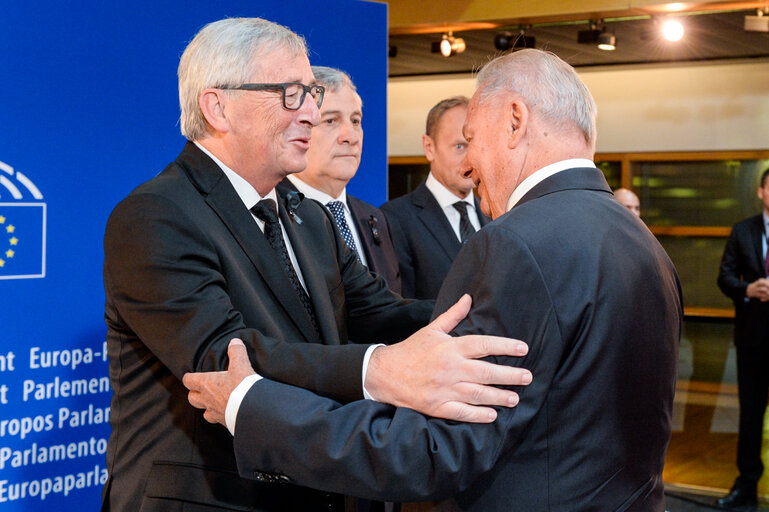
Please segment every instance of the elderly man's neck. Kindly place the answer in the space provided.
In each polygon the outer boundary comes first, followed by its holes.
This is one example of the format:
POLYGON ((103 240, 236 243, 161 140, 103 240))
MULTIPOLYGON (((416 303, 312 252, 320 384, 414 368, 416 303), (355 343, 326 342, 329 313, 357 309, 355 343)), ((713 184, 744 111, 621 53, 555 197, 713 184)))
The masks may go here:
POLYGON ((582 132, 575 129, 569 130, 565 133, 559 133, 545 129, 537 134, 530 149, 526 154, 527 160, 525 167, 527 176, 553 163, 573 159, 584 159, 593 160, 595 150, 593 144, 587 142, 582 132))
POLYGON ((281 169, 265 169, 260 162, 242 158, 239 151, 228 144, 226 138, 214 136, 206 136, 194 141, 205 148, 225 165, 244 179, 263 197, 273 189, 287 174, 281 169))

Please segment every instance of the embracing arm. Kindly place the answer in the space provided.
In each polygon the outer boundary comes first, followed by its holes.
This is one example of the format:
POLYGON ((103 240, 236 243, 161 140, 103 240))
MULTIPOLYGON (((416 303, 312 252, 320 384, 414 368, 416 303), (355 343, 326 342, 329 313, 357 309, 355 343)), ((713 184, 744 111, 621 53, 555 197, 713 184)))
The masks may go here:
MULTIPOLYGON (((535 263, 522 252, 511 251, 518 272, 506 279, 494 279, 474 284, 471 275, 446 289, 459 292, 464 288, 483 298, 456 330, 457 334, 478 333, 514 336, 530 341, 531 349, 524 358, 501 357, 494 360, 510 368, 523 367, 531 369, 534 376, 532 383, 524 388, 515 388, 521 400, 517 407, 499 409, 496 421, 485 425, 449 422, 423 416, 412 410, 363 401, 342 405, 305 391, 266 380, 258 381, 246 395, 237 417, 234 446, 241 476, 253 478, 262 473, 284 474, 299 485, 376 499, 403 501, 443 498, 465 489, 478 477, 492 468, 499 457, 514 449, 543 405, 564 349, 557 323, 535 263), (512 298, 502 306, 491 298, 505 292, 512 298), (532 290, 524 298, 519 291, 532 290), (499 315, 501 306, 507 314, 499 315)), ((482 261, 469 257, 466 263, 477 264, 478 271, 490 271, 482 261)), ((189 400, 198 407, 206 407, 193 389, 189 400)), ((456 297, 446 296, 446 304, 456 297)), ((190 387, 189 375, 184 382, 190 387)), ((439 298, 439 309, 445 306, 439 298)))
MULTIPOLYGON (((224 369, 227 365, 227 347, 231 338, 239 337, 247 344, 252 362, 257 369, 272 378, 344 400, 362 397, 360 371, 366 346, 345 345, 337 346, 294 342, 270 336, 246 323, 243 313, 233 304, 232 287, 223 272, 224 258, 246 258, 241 254, 228 253, 234 246, 221 243, 207 226, 223 227, 200 220, 207 212, 193 218, 174 201, 156 194, 134 194, 120 204, 111 215, 105 234, 105 284, 108 299, 107 322, 115 332, 135 335, 148 350, 179 378, 186 372, 224 369)), ((270 294, 254 286, 239 286, 237 292, 243 302, 259 300, 258 293, 270 294)), ((265 317, 264 323, 279 333, 280 325, 265 317)), ((254 278, 256 273, 243 270, 242 279, 254 278)), ((264 308, 274 307, 264 302, 264 308)))

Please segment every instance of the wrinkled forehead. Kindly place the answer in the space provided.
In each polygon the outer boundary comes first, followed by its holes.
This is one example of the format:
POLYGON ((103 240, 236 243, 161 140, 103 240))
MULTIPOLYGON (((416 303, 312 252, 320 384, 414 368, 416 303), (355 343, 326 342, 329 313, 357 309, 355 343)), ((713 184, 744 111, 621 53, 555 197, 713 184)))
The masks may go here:
POLYGON ((308 85, 316 83, 306 53, 294 51, 289 46, 280 46, 276 48, 267 49, 263 48, 255 51, 251 59, 251 81, 258 83, 302 82, 308 85))
POLYGON ((480 117, 484 116, 484 102, 480 100, 479 89, 471 98, 468 104, 466 116, 462 129, 463 134, 466 138, 468 135, 468 131, 472 132, 480 117))

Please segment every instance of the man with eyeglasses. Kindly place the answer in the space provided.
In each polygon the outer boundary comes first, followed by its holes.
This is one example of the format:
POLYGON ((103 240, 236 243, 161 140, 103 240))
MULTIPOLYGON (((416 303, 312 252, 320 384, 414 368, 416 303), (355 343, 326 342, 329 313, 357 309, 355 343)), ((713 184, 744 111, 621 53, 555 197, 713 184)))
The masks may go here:
MULTIPOLYGON (((225 369, 229 339, 239 337, 246 344, 251 363, 265 375, 346 402, 364 397, 364 386, 373 399, 418 409, 430 415, 484 422, 493 421, 495 410, 477 405, 511 406, 518 402, 516 393, 484 384, 519 385, 528 372, 473 360, 491 354, 522 355, 526 344, 505 338, 474 336, 456 338, 446 335, 469 310, 468 299, 412 336, 407 337, 429 321, 430 304, 404 300, 366 270, 346 245, 329 212, 314 201, 291 195, 279 200, 274 187, 289 174, 304 169, 313 125, 319 124, 324 88, 315 84, 303 39, 284 27, 257 18, 220 20, 201 29, 181 57, 178 73, 182 132, 189 140, 179 157, 157 176, 134 191, 114 209, 106 227, 104 272, 109 370, 113 393, 107 463, 110 475, 104 489, 102 511, 342 510, 342 497, 288 484, 272 475, 254 475, 254 481, 238 478, 231 436, 226 429, 206 423, 203 414, 189 405, 181 378, 185 372, 225 369), (347 344, 348 339, 370 343, 392 343, 408 337, 404 342, 389 346, 347 344)), ((264 439, 282 435, 278 431, 263 431, 264 439)))

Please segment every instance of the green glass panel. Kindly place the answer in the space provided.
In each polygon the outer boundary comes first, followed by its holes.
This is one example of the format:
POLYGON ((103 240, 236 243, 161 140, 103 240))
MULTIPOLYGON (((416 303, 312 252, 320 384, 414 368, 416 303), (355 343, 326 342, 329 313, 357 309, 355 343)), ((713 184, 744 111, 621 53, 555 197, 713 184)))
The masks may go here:
POLYGON ((621 171, 622 169, 621 162, 617 161, 595 161, 596 165, 603 173, 609 186, 610 186, 613 191, 621 186, 621 171))
POLYGON ((716 283, 720 262, 726 242, 726 238, 700 237, 658 236, 659 240, 672 260, 678 272, 682 285, 685 306, 701 308, 732 308, 732 301, 722 294, 716 283))
POLYGON ((633 187, 640 194, 642 217, 647 224, 655 226, 731 226, 736 222, 760 211, 761 204, 756 195, 761 173, 769 166, 769 160, 715 160, 711 161, 684 161, 634 162, 631 167, 633 187))

